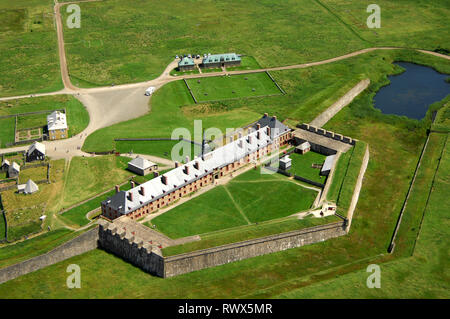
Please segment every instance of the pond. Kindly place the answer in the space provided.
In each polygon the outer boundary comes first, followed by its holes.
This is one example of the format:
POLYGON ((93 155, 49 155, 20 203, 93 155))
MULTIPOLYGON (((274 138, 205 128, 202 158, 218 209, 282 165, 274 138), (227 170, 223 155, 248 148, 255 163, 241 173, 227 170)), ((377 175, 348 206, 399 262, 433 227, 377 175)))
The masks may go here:
POLYGON ((430 105, 445 98, 450 92, 450 84, 445 81, 448 75, 439 73, 431 68, 411 63, 399 62, 396 64, 407 70, 401 74, 388 77, 391 83, 378 91, 374 98, 374 106, 379 109, 385 114, 394 114, 420 120, 424 117, 430 105))

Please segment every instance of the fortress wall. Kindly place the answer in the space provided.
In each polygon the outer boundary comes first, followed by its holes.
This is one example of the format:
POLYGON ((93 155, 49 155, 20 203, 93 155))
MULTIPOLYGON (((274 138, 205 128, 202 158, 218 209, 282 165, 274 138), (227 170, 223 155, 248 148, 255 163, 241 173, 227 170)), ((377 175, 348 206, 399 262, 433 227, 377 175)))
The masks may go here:
POLYGON ((260 238, 216 247, 168 257, 164 257, 165 266, 164 277, 170 277, 202 269, 216 266, 249 258, 315 243, 341 236, 346 234, 344 221, 304 229, 260 238))
POLYGON ((0 284, 26 274, 40 269, 54 264, 97 248, 98 234, 99 234, 98 227, 92 229, 69 241, 54 249, 47 253, 7 267, 0 269, 0 284))

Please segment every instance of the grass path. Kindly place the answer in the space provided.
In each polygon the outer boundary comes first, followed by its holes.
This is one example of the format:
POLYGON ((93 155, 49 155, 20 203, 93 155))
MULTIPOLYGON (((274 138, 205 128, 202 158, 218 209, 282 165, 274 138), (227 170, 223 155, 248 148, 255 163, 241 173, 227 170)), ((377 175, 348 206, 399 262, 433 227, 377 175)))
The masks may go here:
POLYGON ((224 188, 231 200, 234 205, 239 212, 246 221, 247 221, 248 225, 252 224, 251 223, 249 219, 247 217, 242 209, 237 203, 233 197, 231 193, 228 189, 226 185, 224 185, 224 188))

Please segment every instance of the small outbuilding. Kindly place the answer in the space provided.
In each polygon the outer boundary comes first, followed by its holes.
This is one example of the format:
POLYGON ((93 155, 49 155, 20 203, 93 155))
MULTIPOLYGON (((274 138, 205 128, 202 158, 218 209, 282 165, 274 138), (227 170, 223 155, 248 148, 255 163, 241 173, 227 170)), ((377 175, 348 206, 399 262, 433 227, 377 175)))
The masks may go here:
POLYGON ((62 112, 58 111, 54 111, 49 115, 47 117, 47 125, 48 129, 49 139, 52 140, 67 138, 68 136, 68 129, 66 117, 66 114, 62 112))
POLYGON ((1 166, 1 170, 7 172, 10 166, 10 162, 6 159, 5 158, 2 162, 1 166))
POLYGON ((288 170, 291 166, 291 161, 292 161, 288 154, 279 160, 280 168, 280 169, 284 170, 288 170))
POLYGON ((21 193, 28 194, 32 194, 38 191, 39 189, 39 188, 35 182, 30 179, 29 179, 26 184, 24 184, 18 185, 18 192, 21 193))
POLYGON ((46 151, 45 145, 39 142, 34 142, 29 148, 27 151, 26 156, 27 163, 28 162, 39 160, 44 160, 46 151))
POLYGON ((14 178, 19 176, 20 172, 20 165, 15 162, 13 162, 12 165, 9 166, 8 171, 8 177, 10 178, 14 178))
POLYGON ((333 165, 334 161, 336 155, 329 155, 331 156, 327 156, 321 170, 320 175, 324 176, 328 176, 333 165))
POLYGON ((302 155, 310 151, 311 147, 310 143, 308 142, 303 142, 295 148, 296 153, 302 154, 302 155))
POLYGON ((129 170, 139 175, 140 175, 144 176, 153 171, 156 171, 158 167, 157 164, 140 157, 137 157, 129 162, 128 163, 128 170, 129 170))

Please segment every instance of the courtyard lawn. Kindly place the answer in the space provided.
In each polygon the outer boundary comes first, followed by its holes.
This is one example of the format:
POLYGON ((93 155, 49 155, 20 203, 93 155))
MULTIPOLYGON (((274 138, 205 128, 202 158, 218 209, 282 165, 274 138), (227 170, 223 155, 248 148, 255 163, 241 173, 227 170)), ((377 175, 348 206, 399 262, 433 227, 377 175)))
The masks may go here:
POLYGON ((71 160, 69 170, 66 177, 62 202, 63 204, 61 208, 68 207, 76 203, 107 190, 113 188, 116 184, 120 184, 134 174, 125 169, 130 158, 110 155, 96 157, 75 157, 71 160))
POLYGON ((195 79, 190 79, 186 80, 194 95, 198 102, 202 102, 222 100, 249 97, 264 96, 271 95, 282 94, 277 87, 266 73, 252 73, 250 74, 211 77, 195 79))
POLYGON ((18 116, 17 121, 17 129, 23 129, 35 127, 43 127, 47 125, 47 115, 51 113, 46 114, 34 114, 23 116, 18 116))
POLYGON ((234 227, 284 217, 310 208, 318 192, 303 187, 283 176, 278 176, 268 180, 265 175, 256 175, 252 170, 241 175, 251 174, 252 179, 231 181, 225 185, 218 186, 211 190, 176 207, 152 220, 152 225, 157 225, 157 229, 172 238, 176 238, 205 233, 234 227), (266 195, 273 194, 272 198, 266 195), (216 204, 220 202, 220 207, 216 204))
POLYGON ((58 56, 56 31, 54 26, 53 9, 54 2, 50 0, 18 0, 14 1, 0 1, 0 96, 10 96, 24 94, 55 91, 62 89, 63 85, 60 76, 60 70, 58 56))
MULTIPOLYGON (((175 145, 178 145, 177 148, 179 147, 188 150, 188 155, 191 160, 197 155, 201 154, 201 146, 199 145, 195 146, 194 144, 184 141, 178 141, 158 140, 155 141, 116 141, 116 151, 122 153, 127 153, 144 154, 151 155, 168 159, 172 159, 171 152, 175 145)), ((173 160, 185 161, 185 156, 183 157, 175 151, 176 155, 173 160)))
POLYGON ((343 181, 348 169, 348 164, 353 152, 354 147, 345 153, 341 154, 336 165, 336 168, 333 174, 333 178, 327 195, 327 200, 331 201, 336 203, 340 192, 343 181))
POLYGON ((316 182, 324 184, 327 176, 319 176, 321 168, 313 168, 311 164, 323 164, 325 160, 326 156, 315 152, 310 151, 302 155, 297 153, 291 153, 289 157, 292 159, 291 168, 287 171, 293 174, 310 180, 316 182))

